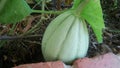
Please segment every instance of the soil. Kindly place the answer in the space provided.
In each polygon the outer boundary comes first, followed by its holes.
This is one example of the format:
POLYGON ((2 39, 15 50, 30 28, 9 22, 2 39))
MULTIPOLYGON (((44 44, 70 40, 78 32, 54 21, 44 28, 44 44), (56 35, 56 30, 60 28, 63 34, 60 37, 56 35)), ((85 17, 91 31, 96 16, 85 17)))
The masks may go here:
MULTIPOLYGON (((12 24, 6 25, 0 24, 0 34, 5 36, 3 38, 1 41, 5 41, 4 45, 0 47, 0 68, 10 68, 14 66, 22 64, 31 63, 44 62, 44 59, 41 50, 41 42, 44 32, 50 21, 56 17, 56 15, 49 15, 45 14, 46 18, 40 25, 39 28, 38 28, 32 33, 22 37, 23 38, 18 37, 18 35, 24 34, 24 33, 37 23, 41 17, 41 14, 31 14, 31 16, 30 16, 18 24, 16 26, 15 30, 13 32, 12 36, 6 36, 8 33, 9 32, 8 29, 11 28, 12 24), (29 22, 29 24, 26 24, 26 22, 29 22), (3 28, 6 27, 8 28, 3 28), (24 30, 22 29, 25 28, 24 30), (31 27, 29 27, 30 25, 31 27)), ((90 44, 88 52, 87 57, 95 57, 93 56, 104 54, 108 52, 114 52, 112 53, 116 54, 120 53, 120 4, 120 0, 101 0, 101 3, 103 11, 104 19, 106 28, 103 31, 104 34, 103 35, 104 40, 103 43, 99 44, 97 42, 94 34, 90 26, 88 25, 90 36, 90 44)), ((63 2, 55 2, 55 0, 53 0, 49 5, 49 3, 47 4, 49 7, 45 9, 48 10, 60 10, 65 9, 71 7, 71 5, 72 4, 68 3, 65 5, 64 6, 63 2)), ((29 5, 32 7, 37 3, 35 2, 29 5)), ((37 9, 42 8, 38 5, 34 8, 37 9)), ((71 3, 72 0, 70 0, 71 3)))

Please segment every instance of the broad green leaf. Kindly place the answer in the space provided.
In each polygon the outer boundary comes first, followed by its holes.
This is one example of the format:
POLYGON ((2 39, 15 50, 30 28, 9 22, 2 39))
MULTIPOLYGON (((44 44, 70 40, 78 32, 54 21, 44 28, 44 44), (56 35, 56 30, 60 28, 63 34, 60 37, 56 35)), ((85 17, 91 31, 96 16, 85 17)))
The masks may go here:
POLYGON ((23 18, 27 16, 31 13, 31 9, 28 4, 27 4, 25 0, 0 0, 0 23, 15 23, 22 20, 23 18))
POLYGON ((102 29, 105 28, 103 17, 102 10, 100 3, 100 0, 89 0, 87 4, 86 3, 86 7, 85 5, 81 13, 81 18, 82 16, 85 20, 86 18, 86 20, 91 26, 96 36, 99 43, 102 43, 103 40, 102 35, 102 29))

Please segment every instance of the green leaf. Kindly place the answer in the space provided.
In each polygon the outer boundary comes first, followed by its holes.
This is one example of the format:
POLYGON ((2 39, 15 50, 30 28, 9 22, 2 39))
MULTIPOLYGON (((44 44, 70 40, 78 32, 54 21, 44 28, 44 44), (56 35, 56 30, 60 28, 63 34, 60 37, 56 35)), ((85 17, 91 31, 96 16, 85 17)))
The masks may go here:
POLYGON ((86 20, 91 26, 96 36, 99 43, 102 43, 103 39, 102 34, 102 29, 105 28, 103 17, 102 10, 100 3, 100 0, 89 0, 87 4, 86 3, 86 7, 85 5, 83 9, 82 8, 81 17, 83 17, 85 20, 86 18, 86 20))
POLYGON ((0 23, 15 23, 19 21, 20 21, 31 13, 31 9, 28 4, 27 4, 25 0, 0 0, 0 23))

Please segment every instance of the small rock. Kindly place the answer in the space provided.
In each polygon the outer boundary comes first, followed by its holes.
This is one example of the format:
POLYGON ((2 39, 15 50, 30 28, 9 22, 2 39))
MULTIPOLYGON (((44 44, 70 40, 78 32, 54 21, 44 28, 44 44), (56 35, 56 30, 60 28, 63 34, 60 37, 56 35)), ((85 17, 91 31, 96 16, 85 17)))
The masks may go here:
POLYGON ((64 68, 64 63, 60 61, 55 61, 57 62, 42 62, 38 63, 28 64, 20 65, 12 68, 64 68))
POLYGON ((108 53, 108 54, 103 55, 92 58, 87 58, 79 59, 75 61, 73 66, 75 67, 73 68, 119 68, 120 66, 120 59, 118 59, 118 56, 117 56, 112 53, 108 53))

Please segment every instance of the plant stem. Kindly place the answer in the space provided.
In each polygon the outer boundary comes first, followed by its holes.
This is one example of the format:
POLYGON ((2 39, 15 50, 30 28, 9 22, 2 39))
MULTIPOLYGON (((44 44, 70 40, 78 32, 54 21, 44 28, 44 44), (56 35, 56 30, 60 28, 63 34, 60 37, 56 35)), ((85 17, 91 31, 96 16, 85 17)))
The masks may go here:
POLYGON ((54 14, 60 14, 66 11, 67 10, 59 11, 48 11, 36 10, 32 10, 33 13, 41 13, 54 14))
POLYGON ((43 0, 42 3, 42 11, 45 11, 45 0, 43 0))
POLYGON ((16 24, 13 24, 12 28, 11 28, 9 33, 7 34, 11 34, 14 33, 14 30, 16 26, 16 24))
POLYGON ((34 9, 37 5, 41 5, 39 4, 43 1, 39 0, 41 1, 37 2, 37 4, 36 4, 31 8, 34 9))
POLYGON ((66 11, 67 10, 57 11, 45 11, 45 0, 42 0, 42 10, 36 10, 32 9, 32 13, 42 13, 44 16, 44 13, 49 14, 60 14, 66 11))

